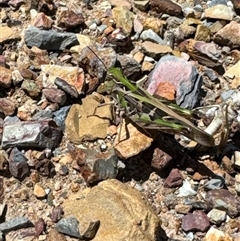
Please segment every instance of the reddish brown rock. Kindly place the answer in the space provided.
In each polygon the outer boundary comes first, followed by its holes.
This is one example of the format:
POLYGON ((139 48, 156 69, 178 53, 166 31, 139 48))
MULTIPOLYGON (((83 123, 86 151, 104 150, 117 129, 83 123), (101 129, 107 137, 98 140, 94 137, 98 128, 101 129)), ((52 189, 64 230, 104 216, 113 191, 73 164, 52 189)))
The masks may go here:
POLYGON ((50 17, 46 15, 42 12, 40 14, 39 12, 33 20, 32 23, 33 26, 40 28, 47 29, 51 29, 53 22, 53 21, 50 17))
POLYGON ((214 37, 214 41, 219 44, 224 46, 228 46, 232 48, 239 48, 240 46, 240 23, 234 22, 236 21, 231 21, 230 23, 226 25, 216 33, 214 37))
POLYGON ((151 165, 155 170, 159 172, 160 170, 160 172, 166 168, 167 167, 168 167, 171 162, 172 158, 171 156, 160 149, 158 148, 157 147, 154 151, 153 156, 151 163, 151 165))
POLYGON ((84 19, 82 14, 80 12, 76 12, 72 10, 64 8, 59 8, 58 12, 57 13, 57 25, 60 27, 68 29, 71 29, 84 23, 84 19))
POLYGON ((15 105, 12 101, 7 98, 0 98, 0 111, 4 113, 6 115, 10 115, 14 114, 15 110, 16 110, 16 106, 15 105))
POLYGON ((46 226, 44 219, 43 221, 43 218, 39 218, 35 224, 34 223, 36 234, 35 233, 36 237, 40 237, 38 236, 43 233, 45 229, 45 225, 46 226))
POLYGON ((0 66, 0 86, 5 88, 9 88, 11 86, 12 80, 12 74, 11 70, 8 69, 4 67, 0 66))
POLYGON ((210 223, 209 220, 207 216, 204 212, 200 211, 195 211, 192 213, 190 213, 186 215, 182 218, 182 228, 185 232, 194 231, 198 231, 203 232, 208 231, 206 230, 210 227, 210 223))
POLYGON ((47 88, 42 90, 43 95, 50 101, 54 103, 58 103, 58 104, 62 105, 66 102, 67 98, 66 94, 62 90, 54 88, 47 88))
POLYGON ((165 181, 164 186, 165 187, 173 188, 176 187, 181 186, 183 183, 183 177, 181 173, 178 169, 172 169, 169 175, 165 181))
POLYGON ((67 240, 65 236, 65 235, 62 234, 53 229, 47 234, 47 241, 57 241, 55 240, 62 241, 67 241, 67 240))
POLYGON ((164 13, 175 16, 181 15, 182 11, 182 8, 178 5, 170 0, 151 0, 151 6, 152 10, 153 10, 159 13, 164 13))
POLYGON ((41 67, 41 65, 47 64, 51 61, 49 59, 47 50, 44 50, 39 48, 35 46, 34 45, 31 49, 27 49, 26 51, 31 57, 31 64, 34 65, 35 68, 40 69, 41 67))

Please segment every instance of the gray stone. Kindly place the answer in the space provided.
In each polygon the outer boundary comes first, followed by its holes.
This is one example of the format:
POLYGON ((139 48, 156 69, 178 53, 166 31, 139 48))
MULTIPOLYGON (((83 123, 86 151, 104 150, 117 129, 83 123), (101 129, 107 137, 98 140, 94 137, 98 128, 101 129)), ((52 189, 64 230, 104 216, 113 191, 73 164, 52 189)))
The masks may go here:
POLYGON ((3 128, 2 147, 4 149, 17 146, 19 147, 38 148, 52 148, 57 146, 61 139, 62 134, 60 129, 59 129, 54 121, 48 121, 25 121, 13 123, 8 123, 4 124, 3 128))
POLYGON ((218 189, 223 188, 223 187, 225 184, 225 179, 223 177, 219 176, 217 177, 212 179, 205 184, 204 187, 210 190, 214 189, 218 189))
POLYGON ((162 44, 166 44, 166 42, 156 33, 151 29, 147 29, 149 30, 145 30, 141 33, 140 38, 144 41, 153 41, 151 42, 162 44))
POLYGON ((123 73, 126 77, 131 79, 132 80, 137 80, 139 76, 141 73, 141 64, 138 63, 135 59, 130 57, 126 55, 119 55, 118 54, 117 59, 120 63, 123 73))
POLYGON ((208 1, 207 4, 208 7, 212 7, 216 5, 221 4, 227 6, 227 2, 229 1, 225 0, 210 0, 212 1, 208 1))
POLYGON ((63 132, 65 129, 65 120, 67 116, 69 110, 71 106, 65 106, 59 109, 59 110, 54 112, 53 114, 54 118, 53 119, 56 123, 61 129, 63 132))
POLYGON ((183 183, 182 187, 179 188, 179 194, 176 196, 181 197, 193 196, 197 194, 197 192, 193 189, 192 188, 190 182, 186 180, 184 180, 183 183))
POLYGON ((68 216, 70 217, 63 218, 56 224, 55 228, 58 232, 66 234, 72 237, 79 238, 81 239, 82 237, 79 232, 79 224, 78 220, 74 217, 72 216, 68 216))
POLYGON ((29 172, 29 168, 27 163, 27 159, 22 152, 21 152, 16 148, 18 147, 14 147, 11 152, 9 158, 9 170, 12 175, 16 178, 18 178, 20 179, 27 175, 29 172))
POLYGON ((0 224, 0 230, 5 234, 13 230, 15 230, 23 228, 32 227, 33 225, 29 219, 25 217, 18 217, 14 218, 8 221, 4 222, 0 224))
POLYGON ((166 20, 168 27, 168 29, 175 28, 176 28, 183 23, 183 19, 178 17, 172 16, 171 16, 166 20))
POLYGON ((35 114, 32 116, 32 120, 40 121, 41 120, 48 120, 52 119, 53 115, 53 112, 50 110, 41 110, 39 111, 35 114))
POLYGON ((154 94, 158 89, 159 83, 168 83, 174 86, 176 93, 176 103, 180 106, 184 108, 192 108, 196 105, 198 98, 199 93, 199 89, 202 83, 202 77, 198 72, 195 66, 190 63, 182 58, 180 58, 173 56, 168 55, 161 58, 155 67, 153 71, 149 74, 147 84, 147 89, 150 94, 154 94))
POLYGON ((60 33, 56 31, 52 30, 42 30, 38 28, 31 26, 25 30, 24 35, 24 40, 27 45, 31 47, 35 46, 41 49, 52 50, 63 50, 70 46, 78 45, 79 43, 75 34, 73 33, 66 32, 64 33, 60 33))
POLYGON ((227 214, 226 216, 226 211, 221 210, 217 209, 212 209, 207 215, 211 223, 218 224, 223 223, 221 222, 225 221, 227 214))
POLYGON ((232 20, 234 16, 234 12, 231 8, 227 6, 222 4, 218 4, 218 5, 213 6, 209 8, 205 9, 204 13, 204 17, 208 18, 213 19, 225 20, 230 21, 232 20))

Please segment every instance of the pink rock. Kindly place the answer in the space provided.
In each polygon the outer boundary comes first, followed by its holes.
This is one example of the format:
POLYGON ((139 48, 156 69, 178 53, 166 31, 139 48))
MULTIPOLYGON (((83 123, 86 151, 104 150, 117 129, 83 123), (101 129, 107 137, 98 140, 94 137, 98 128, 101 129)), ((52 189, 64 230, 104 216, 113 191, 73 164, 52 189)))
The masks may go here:
MULTIPOLYGON (((167 83, 174 86, 176 94, 176 100, 175 100, 177 104, 184 108, 193 108, 197 102, 199 92, 199 88, 201 84, 201 77, 198 73, 197 69, 190 63, 184 59, 173 56, 168 55, 162 57, 157 64, 152 72, 149 74, 147 84, 146 82, 147 87, 147 91, 152 95, 159 92, 158 87, 161 87, 160 83, 167 83)), ((168 90, 172 92, 172 88, 168 90)))
POLYGON ((51 29, 53 22, 53 20, 48 16, 41 12, 42 13, 38 13, 34 19, 33 18, 32 25, 39 28, 47 29, 51 29))

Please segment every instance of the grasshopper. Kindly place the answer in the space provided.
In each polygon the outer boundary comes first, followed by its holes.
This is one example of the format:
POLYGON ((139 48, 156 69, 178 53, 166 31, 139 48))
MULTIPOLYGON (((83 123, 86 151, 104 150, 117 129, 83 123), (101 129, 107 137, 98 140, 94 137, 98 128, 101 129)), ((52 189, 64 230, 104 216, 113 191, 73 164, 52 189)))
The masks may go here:
POLYGON ((88 47, 102 63, 108 73, 108 76, 112 77, 111 81, 105 81, 104 87, 108 86, 106 92, 111 94, 117 105, 119 111, 122 112, 135 123, 142 128, 147 129, 154 129, 168 133, 177 134, 182 134, 191 139, 204 146, 210 147, 214 147, 214 139, 212 135, 195 126, 192 122, 185 117, 191 118, 194 113, 190 110, 185 109, 164 100, 159 100, 146 91, 141 85, 132 82, 127 79, 119 68, 111 67, 108 70, 103 62, 94 52, 90 47, 88 47))
POLYGON ((214 140, 212 135, 195 126, 192 122, 183 116, 192 116, 193 112, 170 103, 169 104, 165 101, 162 101, 149 94, 143 87, 135 84, 129 81, 123 74, 119 68, 111 67, 108 72, 115 82, 116 86, 114 90, 116 92, 129 103, 133 105, 137 109, 137 114, 133 116, 129 116, 136 124, 143 128, 154 129, 169 133, 178 134, 182 134, 191 139, 204 146, 210 147, 214 147, 214 140), (143 110, 147 110, 146 109, 150 112, 154 110, 154 114, 149 115, 143 110))

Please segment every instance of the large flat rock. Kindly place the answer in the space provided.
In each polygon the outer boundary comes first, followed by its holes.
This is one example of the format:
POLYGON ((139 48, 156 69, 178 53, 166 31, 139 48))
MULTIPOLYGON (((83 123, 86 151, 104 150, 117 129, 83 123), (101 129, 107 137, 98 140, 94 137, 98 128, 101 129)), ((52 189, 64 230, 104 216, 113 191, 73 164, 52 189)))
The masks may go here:
POLYGON ((78 218, 80 230, 84 225, 82 224, 94 220, 100 220, 100 227, 93 241, 114 240, 122 241, 126 240, 137 241, 141 240, 148 241, 161 240, 160 229, 160 220, 154 213, 148 204, 143 198, 140 192, 132 188, 128 185, 114 179, 104 181, 92 188, 70 196, 69 199, 64 202, 63 207, 65 216, 73 216, 78 218))

